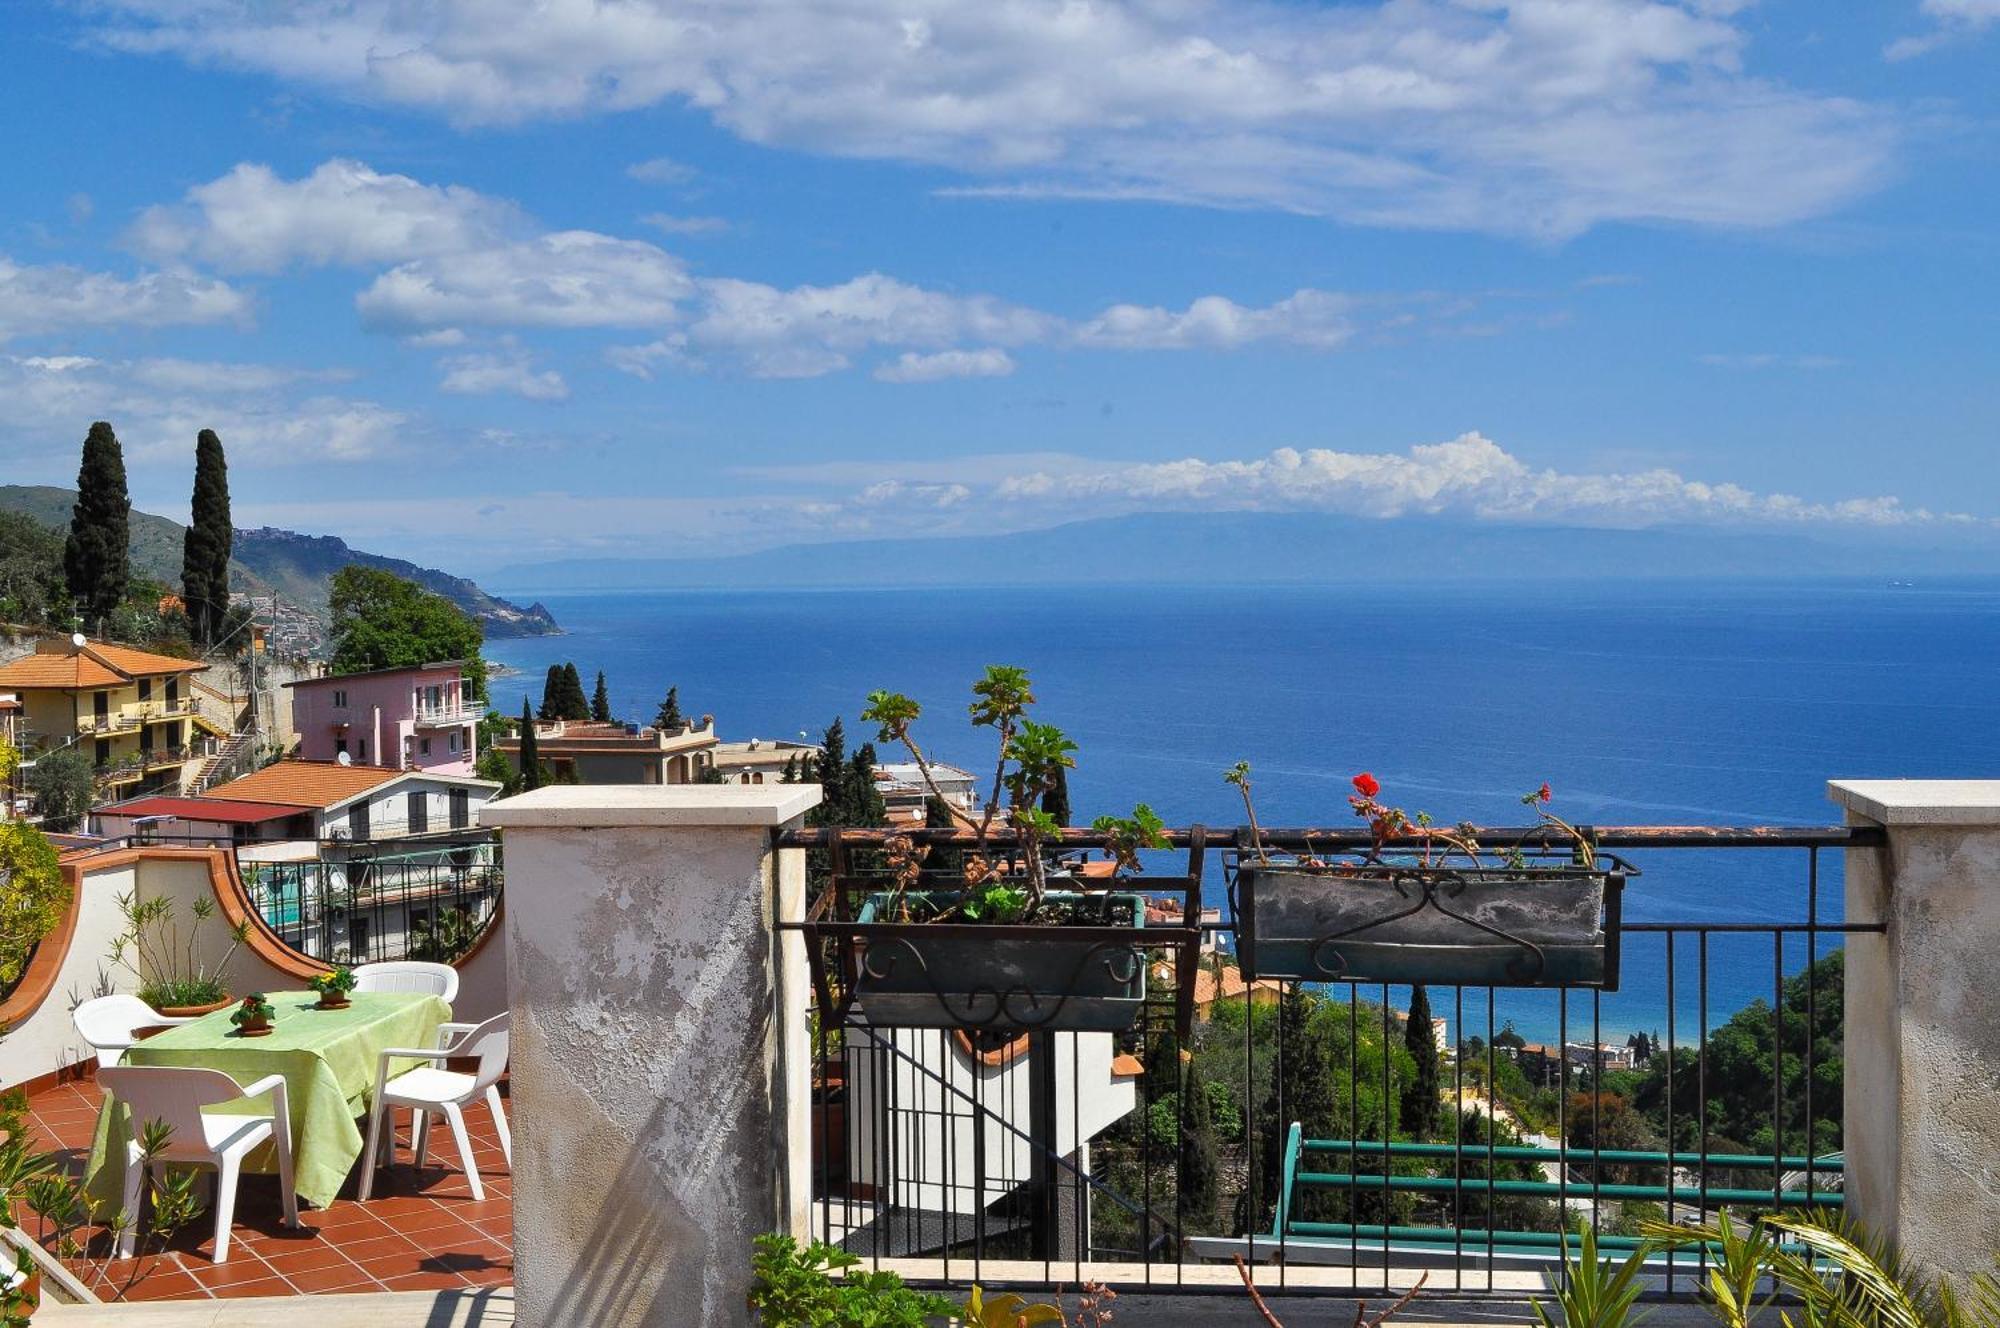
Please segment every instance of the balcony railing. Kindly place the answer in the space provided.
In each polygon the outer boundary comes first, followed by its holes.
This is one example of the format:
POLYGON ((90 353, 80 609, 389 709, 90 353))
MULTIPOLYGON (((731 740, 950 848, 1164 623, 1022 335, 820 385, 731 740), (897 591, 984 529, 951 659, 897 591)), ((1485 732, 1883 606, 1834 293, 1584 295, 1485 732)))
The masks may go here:
MULTIPOLYGON (((1160 965, 1131 1032, 1054 1032, 870 1026, 866 1001, 820 1000, 813 1041, 813 1234, 903 1274, 957 1282, 1075 1284, 1111 1265, 1141 1289, 1213 1280, 1213 1264, 1272 1264, 1277 1289, 1398 1293, 1426 1269, 1432 1293, 1518 1295, 1555 1273, 1582 1220, 1602 1232, 1606 1249, 1628 1248, 1646 1216, 1686 1220, 1842 1203, 1842 950, 1847 934, 1882 932, 1879 922, 1841 916, 1840 851, 1883 842, 1875 827, 1596 827, 1590 838, 1646 873, 1625 902, 1617 989, 1427 985, 1421 1004, 1444 1029, 1410 1025, 1415 989, 1394 983, 1246 980, 1237 963, 1236 910, 1200 926, 1208 938, 1192 982, 1193 1023, 1177 1017, 1189 995, 1162 984, 1173 968, 1160 965)), ((820 887, 866 892, 887 887, 886 830, 781 832, 780 848, 807 849, 820 887)), ((1209 897, 1233 898, 1248 833, 1175 831, 1176 848, 1207 838, 1209 897)), ((1652 1293, 1693 1297, 1713 1253, 1699 1248, 1656 1257, 1652 1293)), ((1367 847, 1364 829, 1267 830, 1267 847, 1322 854, 1367 847)), ((923 850, 970 846, 965 831, 907 831, 923 850)), ((788 924, 835 965, 841 948, 807 923, 788 924)), ((1066 831, 1063 852, 1101 846, 1102 835, 1066 831)), ((1536 832, 1491 830, 1484 843, 1531 839, 1536 832)))
POLYGON ((204 758, 208 753, 204 747, 196 745, 177 745, 140 750, 94 767, 94 779, 100 787, 136 781, 157 770, 172 766, 179 766, 204 758))
POLYGON ((157 700, 128 704, 102 715, 92 714, 81 716, 78 721, 78 732, 87 735, 132 731, 149 724, 193 717, 198 711, 197 702, 191 697, 172 700, 157 700))
POLYGON ((341 859, 278 863, 239 862, 239 873, 250 900, 266 924, 293 948, 331 965, 410 959, 451 962, 471 949, 498 913, 504 874, 497 840, 412 853, 370 853, 361 845, 343 844, 341 859))
POLYGON ((478 722, 484 715, 484 703, 468 697, 461 699, 446 699, 437 704, 419 703, 415 713, 415 722, 420 726, 446 726, 478 722))

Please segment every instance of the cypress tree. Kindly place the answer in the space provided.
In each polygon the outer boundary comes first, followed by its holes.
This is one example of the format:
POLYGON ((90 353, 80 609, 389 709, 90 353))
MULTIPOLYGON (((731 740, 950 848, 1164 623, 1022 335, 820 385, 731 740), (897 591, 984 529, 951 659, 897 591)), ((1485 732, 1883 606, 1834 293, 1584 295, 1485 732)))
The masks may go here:
POLYGON ((522 786, 525 791, 542 787, 542 774, 539 761, 538 743, 535 731, 535 720, 530 711, 528 703, 524 697, 522 707, 519 755, 522 786))
POLYGON ((222 633, 229 604, 228 567, 233 539, 226 461, 222 443, 212 430, 204 429, 198 435, 190 523, 184 535, 182 591, 192 637, 197 644, 213 645, 222 633))
MULTIPOLYGON (((1282 994, 1278 1012, 1278 1035, 1282 1042, 1283 1075, 1274 1075, 1256 1117, 1263 1144, 1259 1161, 1258 1190, 1266 1207, 1258 1225, 1265 1225, 1282 1178, 1282 1151, 1290 1123, 1299 1122, 1306 1138, 1339 1137, 1341 1110, 1334 1069, 1334 1048, 1323 1026, 1313 1021, 1313 999, 1296 983, 1282 994)), ((1303 1195, 1294 1213, 1304 1216, 1327 1213, 1342 1200, 1337 1196, 1303 1195)))
POLYGON ((685 722, 679 705, 677 686, 670 686, 664 699, 659 706, 654 722, 654 727, 664 732, 683 726, 685 722))
POLYGON ((1176 1212, 1184 1234, 1205 1234, 1214 1223, 1219 1193, 1219 1154, 1208 1087, 1197 1059, 1189 1059, 1181 1080, 1179 1159, 1176 1212))
POLYGON ((560 720, 563 681, 561 665, 551 664, 547 671, 541 701, 535 716, 544 721, 560 720))
POLYGON ((573 661, 562 665, 561 686, 561 713, 559 717, 565 720, 587 720, 590 716, 590 701, 584 690, 579 672, 573 661))
POLYGON ((871 743, 863 743, 850 760, 845 781, 845 824, 860 827, 887 825, 887 807, 875 777, 876 751, 871 743))
POLYGON ((1405 1045, 1414 1061, 1415 1069, 1410 1081, 1404 1085, 1400 1107, 1403 1127, 1413 1141, 1425 1142, 1436 1132, 1440 1090, 1440 1062, 1426 987, 1417 984, 1413 989, 1404 1032, 1405 1045))
POLYGON ((590 704, 591 719, 605 723, 613 722, 613 716, 611 711, 605 674, 601 669, 596 674, 595 685, 590 704))
POLYGON ((100 624, 122 605, 129 585, 129 499, 122 450, 110 424, 102 421, 92 423, 84 443, 77 485, 78 493, 63 557, 69 594, 89 618, 100 624))

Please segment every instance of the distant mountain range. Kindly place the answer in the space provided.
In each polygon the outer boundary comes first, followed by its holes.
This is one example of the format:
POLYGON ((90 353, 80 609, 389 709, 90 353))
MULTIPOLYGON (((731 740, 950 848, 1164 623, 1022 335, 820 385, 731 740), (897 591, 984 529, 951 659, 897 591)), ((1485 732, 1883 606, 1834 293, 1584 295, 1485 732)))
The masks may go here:
MULTIPOLYGON (((440 594, 480 620, 489 638, 554 634, 561 630, 543 605, 520 606, 487 593, 471 580, 401 560, 356 550, 336 537, 306 535, 268 527, 234 532, 231 588, 259 595, 274 594, 322 623, 328 618, 328 594, 333 577, 343 566, 359 564, 392 572, 440 594)), ((134 509, 130 521, 130 555, 134 573, 176 586, 180 583, 184 528, 180 522, 134 509)), ((0 509, 20 512, 58 530, 67 531, 76 491, 63 487, 0 485, 0 509)))
POLYGON ((1614 529, 1512 525, 1417 518, 1374 520, 1306 513, 1169 513, 1108 518, 1004 535, 839 542, 789 546, 752 554, 690 559, 576 559, 504 567, 487 578, 494 584, 537 591, 676 588, 794 588, 1080 584, 1339 584, 1360 580, 1533 582, 1538 580, 1822 576, 2000 575, 2000 541, 1981 532, 1948 533, 1943 541, 1922 546, 1898 540, 1896 533, 1845 532, 1839 541, 1795 531, 1744 532, 1686 528, 1614 529))

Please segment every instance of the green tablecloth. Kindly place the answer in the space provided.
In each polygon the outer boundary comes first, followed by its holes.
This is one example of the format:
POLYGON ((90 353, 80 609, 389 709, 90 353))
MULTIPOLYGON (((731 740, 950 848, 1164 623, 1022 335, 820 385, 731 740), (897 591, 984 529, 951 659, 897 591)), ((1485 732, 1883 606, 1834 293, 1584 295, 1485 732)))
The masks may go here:
MULTIPOLYGON (((222 1070, 242 1085, 277 1072, 287 1080, 298 1195, 317 1207, 330 1205, 360 1156, 365 1138, 356 1120, 370 1109, 380 1050, 435 1046, 439 1026, 450 1018, 450 1005, 435 995, 403 992, 354 992, 349 1009, 329 1011, 313 1009, 318 997, 309 991, 267 994, 277 1013, 270 1036, 243 1039, 229 1022, 233 1007, 167 1030, 135 1045, 124 1056, 125 1065, 195 1067, 222 1070)), ((107 1148, 110 1138, 129 1139, 129 1117, 123 1105, 107 1098, 100 1114, 86 1174, 87 1193, 114 1208, 121 1199, 125 1151, 107 1148)), ((246 1170, 275 1172, 275 1151, 268 1145, 246 1162, 246 1170)), ((269 1095, 215 1112, 269 1113, 269 1095)))

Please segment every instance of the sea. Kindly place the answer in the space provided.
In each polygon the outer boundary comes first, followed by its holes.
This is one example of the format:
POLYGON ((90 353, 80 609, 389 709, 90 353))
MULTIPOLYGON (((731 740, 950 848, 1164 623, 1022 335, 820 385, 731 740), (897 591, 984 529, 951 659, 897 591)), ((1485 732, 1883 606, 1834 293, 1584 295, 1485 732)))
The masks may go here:
MULTIPOLYGON (((919 735, 936 757, 977 770, 992 768, 992 735, 965 722, 970 685, 988 663, 1023 665, 1033 678, 1039 718, 1062 726, 1080 747, 1070 792, 1078 820, 1147 803, 1171 824, 1240 825, 1243 805, 1222 774, 1237 760, 1250 762, 1259 819, 1270 826, 1348 823, 1350 779, 1365 770, 1381 781, 1383 800, 1449 823, 1523 824, 1522 794, 1548 782, 1554 811, 1576 824, 1832 825, 1841 819, 1825 790, 1830 778, 1991 776, 2000 764, 2000 581, 1543 582, 1526 569, 1506 585, 1285 587, 1121 586, 820 591, 552 593, 532 586, 496 588, 512 598, 542 599, 566 634, 489 642, 487 657, 512 669, 492 689, 504 713, 538 697, 549 664, 574 661, 588 687, 601 669, 618 715, 648 721, 670 684, 688 715, 714 714, 723 738, 815 739, 838 716, 852 745, 872 736, 856 718, 871 688, 902 690, 925 704, 919 735)), ((1807 963, 1807 937, 1728 933, 1697 936, 1625 935, 1621 989, 1611 994, 1500 991, 1492 1015, 1530 1038, 1621 1041, 1630 1031, 1658 1032, 1686 1045, 1807 963)), ((1624 895, 1628 921, 1734 924, 1805 921, 1812 903, 1805 850, 1652 850, 1630 855, 1639 870, 1624 895)), ((1488 1035, 1487 991, 1431 993, 1434 1006, 1467 1034, 1488 1035)), ((1817 862, 1818 920, 1843 920, 1841 853, 1822 851, 1817 862)), ((1810 947, 1822 958, 1846 939, 1831 933, 1810 947)))

